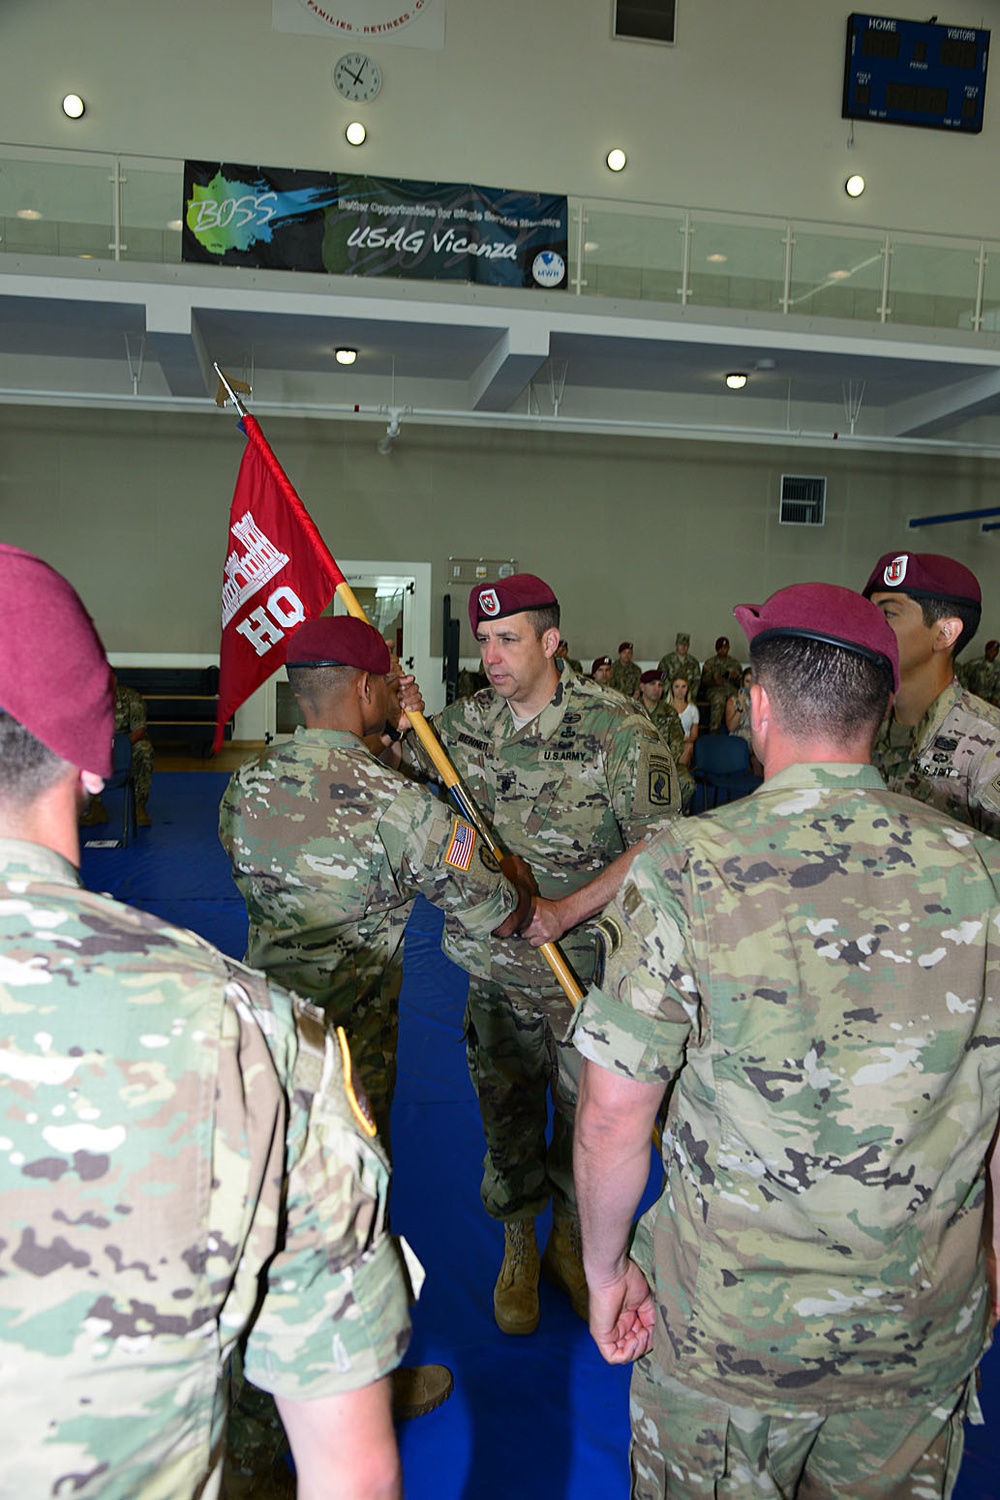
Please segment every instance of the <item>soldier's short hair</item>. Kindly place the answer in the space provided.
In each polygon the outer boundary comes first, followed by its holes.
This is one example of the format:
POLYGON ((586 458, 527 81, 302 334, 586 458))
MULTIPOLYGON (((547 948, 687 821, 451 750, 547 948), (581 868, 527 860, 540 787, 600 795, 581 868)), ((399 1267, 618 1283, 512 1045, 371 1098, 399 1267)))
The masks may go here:
POLYGON ((325 700, 343 692, 350 680, 359 674, 360 669, 343 665, 316 667, 291 666, 287 668, 288 681, 294 696, 301 702, 307 702, 312 706, 317 706, 325 700))
POLYGON ((972 601, 961 599, 952 599, 922 596, 915 599, 921 608, 924 625, 929 628, 937 621, 944 618, 957 617, 962 623, 962 629, 951 650, 952 661, 970 643, 978 629, 981 617, 981 606, 972 601))
POLYGON ((560 606, 556 603, 541 608, 527 610, 525 613, 535 632, 536 639, 540 640, 548 629, 558 629, 560 624, 560 606))
POLYGON ((893 686, 893 671, 888 661, 876 661, 830 642, 795 636, 775 636, 752 642, 750 652, 755 681, 759 682, 779 709, 787 729, 797 737, 852 738, 875 733, 886 713, 893 686))
POLYGON ((70 764, 46 746, 12 716, 0 710, 0 800, 20 806, 26 806, 59 780, 70 764))

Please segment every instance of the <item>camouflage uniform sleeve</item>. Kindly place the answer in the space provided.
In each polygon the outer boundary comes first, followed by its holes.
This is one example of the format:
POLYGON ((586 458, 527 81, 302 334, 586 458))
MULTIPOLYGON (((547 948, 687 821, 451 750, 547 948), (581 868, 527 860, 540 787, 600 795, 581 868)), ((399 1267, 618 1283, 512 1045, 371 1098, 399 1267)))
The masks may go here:
POLYGON ((470 824, 420 788, 404 786, 380 822, 379 835, 400 888, 408 894, 420 893, 458 919, 471 934, 483 937, 493 932, 516 906, 516 894, 502 875, 494 855, 470 824))
POLYGON ((703 1023, 693 976, 688 973, 685 959, 686 919, 656 860, 658 841, 636 857, 618 895, 597 923, 598 958, 595 982, 576 1011, 568 1035, 583 1056, 609 1070, 638 1081, 669 1083, 681 1066, 691 1033, 703 1023))
MULTIPOLYGON (((272 989, 274 1004, 292 1007, 294 1030, 289 1048, 288 1122, 284 1161, 271 1162, 262 1186, 262 1200, 275 1180, 285 1184, 283 1204, 261 1203, 252 1232, 267 1235, 275 1211, 285 1217, 281 1247, 267 1269, 264 1297, 246 1346, 245 1373, 257 1386, 290 1399, 316 1399, 363 1387, 397 1367, 409 1340, 408 1289, 396 1243, 387 1231, 388 1164, 350 1084, 349 1054, 315 1008, 272 989)), ((238 1033, 232 1059, 242 1083, 240 1112, 253 1111, 254 1073, 266 1065, 259 1025, 247 1007, 238 1002, 232 1013, 238 1033)))
POLYGON ((605 749, 606 774, 614 813, 627 845, 633 844, 681 813, 681 800, 676 765, 668 747, 648 718, 639 713, 623 718, 616 726, 605 749))

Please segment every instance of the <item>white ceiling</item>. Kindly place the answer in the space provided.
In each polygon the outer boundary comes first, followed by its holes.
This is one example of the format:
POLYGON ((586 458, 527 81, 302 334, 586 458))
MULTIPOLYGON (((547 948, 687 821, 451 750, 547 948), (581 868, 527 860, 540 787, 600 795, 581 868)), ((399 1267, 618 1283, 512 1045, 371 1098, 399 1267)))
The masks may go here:
POLYGON ((405 422, 528 425, 782 443, 849 441, 853 441, 881 447, 928 445, 1000 455, 1000 339, 997 335, 903 328, 801 316, 740 313, 540 292, 181 266, 156 267, 11 256, 0 279, 0 401, 209 410, 216 390, 213 360, 233 376, 253 381, 253 410, 380 422, 394 408, 405 422), (358 348, 358 362, 348 370, 336 365, 332 350, 342 345, 358 348), (741 393, 726 392, 723 376, 730 370, 746 371, 750 380, 741 393))

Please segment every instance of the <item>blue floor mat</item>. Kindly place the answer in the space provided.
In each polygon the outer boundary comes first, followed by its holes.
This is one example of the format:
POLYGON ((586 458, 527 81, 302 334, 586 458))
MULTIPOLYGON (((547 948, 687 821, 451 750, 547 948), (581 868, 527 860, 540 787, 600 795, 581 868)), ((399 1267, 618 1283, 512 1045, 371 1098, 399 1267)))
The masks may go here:
MULTIPOLYGON (((439 1411, 399 1429, 407 1500, 627 1500, 628 1370, 606 1366, 565 1298, 542 1282, 540 1328, 528 1339, 500 1334, 492 1318, 492 1287, 502 1255, 502 1230, 481 1209, 478 1191, 483 1145, 478 1113, 466 1072, 461 1035, 466 979, 439 951, 441 920, 434 908, 418 900, 407 931, 400 1025, 399 1077, 392 1124, 395 1161, 392 1213, 394 1228, 408 1239, 427 1269, 427 1283, 415 1312, 411 1359, 448 1363, 455 1375, 455 1393, 439 1411)), ((84 882, 202 934, 234 957, 243 957, 246 916, 216 836, 217 809, 227 778, 224 773, 156 773, 149 810, 155 822, 127 848, 85 848, 81 856, 84 882)), ((1000 1358, 994 1349, 984 1360, 982 1402, 987 1425, 967 1428, 965 1458, 954 1500, 997 1500, 1000 1484, 989 1431, 1000 1418, 1000 1358)), ((88 837, 114 837, 116 809, 109 800, 110 834, 101 828, 80 830, 88 837)))

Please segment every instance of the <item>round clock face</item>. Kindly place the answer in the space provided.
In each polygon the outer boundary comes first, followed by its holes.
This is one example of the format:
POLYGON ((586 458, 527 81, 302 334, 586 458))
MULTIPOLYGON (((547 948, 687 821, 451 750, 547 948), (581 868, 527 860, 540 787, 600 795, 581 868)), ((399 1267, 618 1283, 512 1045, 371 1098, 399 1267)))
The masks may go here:
POLYGON ((345 99, 355 102, 368 102, 375 98, 381 88, 382 78, 381 71, 372 58, 362 52, 354 52, 343 55, 336 63, 332 71, 332 78, 335 88, 345 99))

